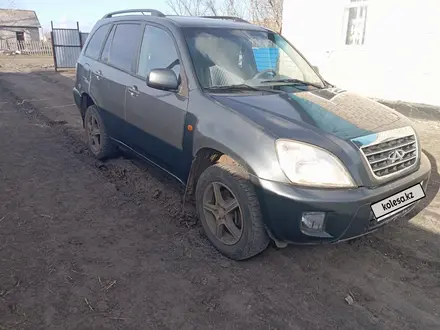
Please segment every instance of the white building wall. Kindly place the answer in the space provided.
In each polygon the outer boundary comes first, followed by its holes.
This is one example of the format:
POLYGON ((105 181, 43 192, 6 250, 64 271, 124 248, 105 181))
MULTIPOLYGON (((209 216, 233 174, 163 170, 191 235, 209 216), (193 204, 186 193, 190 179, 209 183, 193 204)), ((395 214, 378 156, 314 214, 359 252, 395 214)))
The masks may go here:
MULTIPOLYGON (((26 40, 36 41, 40 41, 40 30, 37 28, 30 28, 32 29, 28 29, 28 33, 29 39, 26 40)), ((25 37, 26 39, 26 34, 25 37)))
POLYGON ((313 65, 317 65, 325 78, 340 87, 372 97, 440 105, 440 95, 438 91, 440 72, 440 13, 440 0, 369 0, 365 40, 364 45, 354 46, 345 45, 345 38, 348 0, 284 0, 283 35, 293 43, 309 60, 313 65))
POLYGON ((24 37, 25 41, 39 41, 40 39, 39 29, 37 28, 29 28, 9 27, 0 27, 0 40, 11 40, 15 41, 16 39, 16 32, 24 32, 24 37))

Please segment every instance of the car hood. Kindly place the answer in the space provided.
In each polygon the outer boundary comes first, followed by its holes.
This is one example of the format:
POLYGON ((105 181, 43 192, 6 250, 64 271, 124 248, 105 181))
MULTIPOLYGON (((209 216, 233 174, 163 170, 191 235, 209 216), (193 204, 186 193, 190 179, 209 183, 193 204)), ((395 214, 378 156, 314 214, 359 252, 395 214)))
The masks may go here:
POLYGON ((264 129, 281 138, 296 138, 299 129, 308 129, 320 134, 336 136, 341 139, 346 140, 379 132, 410 125, 407 119, 395 111, 373 100, 336 88, 330 88, 296 93, 286 93, 263 95, 219 94, 211 95, 215 100, 225 106, 247 117, 264 129))

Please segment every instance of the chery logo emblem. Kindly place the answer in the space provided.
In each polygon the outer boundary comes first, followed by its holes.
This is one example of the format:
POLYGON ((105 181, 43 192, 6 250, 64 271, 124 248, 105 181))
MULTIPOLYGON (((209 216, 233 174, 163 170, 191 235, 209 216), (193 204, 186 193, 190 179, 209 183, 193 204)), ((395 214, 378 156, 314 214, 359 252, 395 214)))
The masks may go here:
POLYGON ((388 155, 388 159, 393 163, 400 161, 404 158, 405 154, 405 153, 402 149, 398 149, 393 151, 388 155))

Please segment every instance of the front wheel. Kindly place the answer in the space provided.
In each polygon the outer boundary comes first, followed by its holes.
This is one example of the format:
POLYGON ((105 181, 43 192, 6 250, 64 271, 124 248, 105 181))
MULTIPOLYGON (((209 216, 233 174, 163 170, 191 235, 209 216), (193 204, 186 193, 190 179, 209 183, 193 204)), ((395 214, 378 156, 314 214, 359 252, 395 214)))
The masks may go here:
POLYGON ((209 167, 202 173, 197 183, 196 192, 197 213, 208 238, 215 247, 223 254, 232 259, 237 260, 247 259, 260 253, 268 247, 269 239, 263 221, 259 202, 254 187, 250 181, 247 173, 239 166, 219 163, 209 167))

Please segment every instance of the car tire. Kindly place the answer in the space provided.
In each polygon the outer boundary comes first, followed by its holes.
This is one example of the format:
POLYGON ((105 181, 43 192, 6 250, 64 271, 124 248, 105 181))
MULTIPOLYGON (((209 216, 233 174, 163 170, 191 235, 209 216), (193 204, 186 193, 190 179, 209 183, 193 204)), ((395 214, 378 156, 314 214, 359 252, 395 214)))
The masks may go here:
POLYGON ((86 133, 87 141, 88 146, 94 157, 99 160, 103 160, 111 157, 115 155, 116 149, 113 143, 107 134, 107 130, 100 114, 99 108, 95 105, 91 105, 93 106, 88 107, 85 114, 84 123, 86 133))
POLYGON ((243 260, 253 257, 266 249, 270 240, 263 222, 260 206, 253 184, 250 182, 248 173, 238 165, 218 163, 207 168, 201 175, 197 183, 196 192, 196 204, 198 216, 208 238, 217 250, 229 258, 236 260, 243 260), (226 207, 218 207, 216 191, 221 193, 219 198, 226 207), (229 205, 231 209, 235 205, 234 198, 238 205, 234 210, 227 214, 225 214, 229 205), (225 239, 229 236, 229 240, 225 239))

